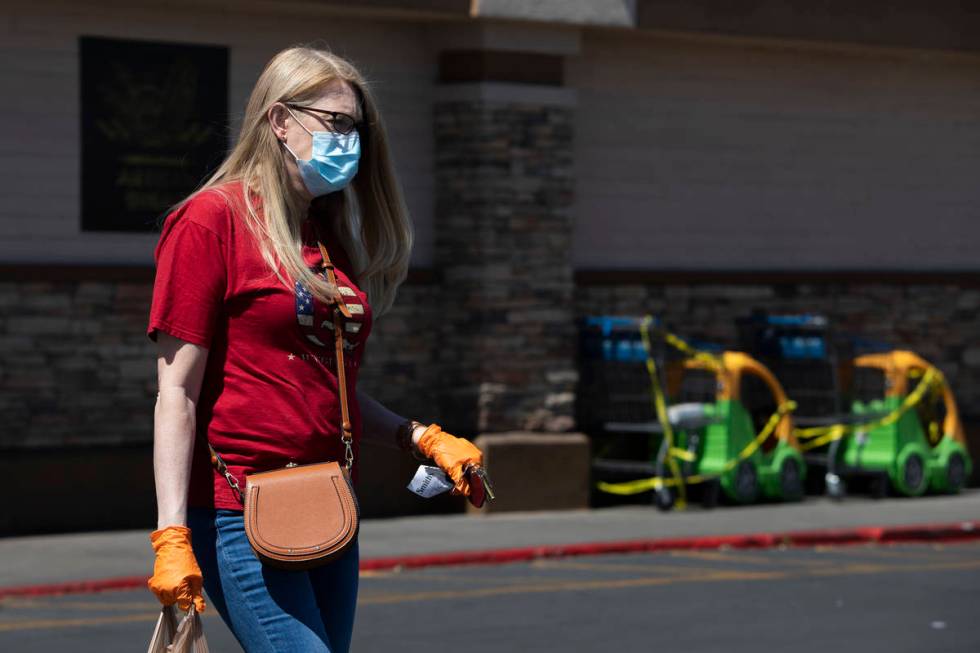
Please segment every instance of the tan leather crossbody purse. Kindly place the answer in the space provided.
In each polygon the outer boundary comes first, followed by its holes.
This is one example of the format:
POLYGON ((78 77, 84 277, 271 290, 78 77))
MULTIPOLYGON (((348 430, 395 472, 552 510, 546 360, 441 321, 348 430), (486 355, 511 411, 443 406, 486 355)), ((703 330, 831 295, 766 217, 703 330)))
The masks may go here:
MULTIPOLYGON (((246 488, 243 496, 237 481, 230 473, 220 455, 209 445, 213 465, 226 479, 244 508, 244 524, 247 537, 258 558, 265 564, 286 570, 303 570, 326 564, 343 554, 354 542, 359 529, 359 508, 350 478, 350 471, 354 461, 343 353, 343 327, 340 316, 351 317, 349 310, 340 298, 333 311, 333 320, 342 423, 342 440, 345 446, 345 463, 342 467, 337 461, 299 465, 292 463, 276 470, 246 474, 246 488)), ((336 286, 334 267, 322 242, 318 242, 328 280, 336 286)))

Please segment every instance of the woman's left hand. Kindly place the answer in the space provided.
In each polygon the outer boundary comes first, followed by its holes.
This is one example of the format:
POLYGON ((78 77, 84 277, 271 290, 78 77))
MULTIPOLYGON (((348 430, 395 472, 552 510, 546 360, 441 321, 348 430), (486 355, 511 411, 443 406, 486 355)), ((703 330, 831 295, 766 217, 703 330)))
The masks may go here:
POLYGON ((469 441, 444 432, 438 424, 430 424, 418 441, 417 446, 420 452, 426 456, 432 458, 439 467, 450 476, 454 483, 453 494, 469 496, 471 490, 464 471, 469 464, 483 466, 483 453, 469 441))

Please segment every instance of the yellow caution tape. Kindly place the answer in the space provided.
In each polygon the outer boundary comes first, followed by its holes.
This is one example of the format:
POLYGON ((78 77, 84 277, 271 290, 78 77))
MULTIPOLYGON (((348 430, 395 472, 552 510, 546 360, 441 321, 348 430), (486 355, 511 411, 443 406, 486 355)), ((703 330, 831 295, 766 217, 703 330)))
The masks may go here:
POLYGON ((799 440, 810 440, 801 444, 801 450, 806 451, 817 448, 856 432, 865 432, 893 424, 903 415, 922 401, 926 394, 935 385, 942 383, 942 373, 936 368, 930 368, 922 376, 915 389, 905 397, 900 406, 886 415, 875 420, 863 423, 851 424, 834 424, 804 429, 794 429, 794 433, 799 440))
POLYGON ((707 367, 715 371, 719 370, 722 366, 722 362, 721 358, 708 352, 694 348, 688 343, 676 335, 666 331, 661 331, 662 335, 665 341, 676 349, 693 359, 705 363, 707 367))
MULTIPOLYGON (((676 460, 669 452, 673 447, 674 440, 672 427, 667 416, 666 401, 660 382, 652 352, 649 328, 653 320, 652 316, 646 315, 640 325, 641 335, 646 354, 646 366, 650 380, 651 394, 658 420, 662 427, 667 453, 667 461, 673 483, 678 488, 678 496, 675 501, 675 506, 679 509, 684 509, 686 505, 686 493, 683 483, 679 481, 680 475, 680 470, 676 460)), ((663 484, 661 478, 659 483, 655 483, 654 488, 659 489, 663 484)))
POLYGON ((669 451, 671 455, 682 460, 686 462, 693 462, 696 458, 696 454, 693 452, 686 449, 676 448, 678 447, 672 447, 669 451))

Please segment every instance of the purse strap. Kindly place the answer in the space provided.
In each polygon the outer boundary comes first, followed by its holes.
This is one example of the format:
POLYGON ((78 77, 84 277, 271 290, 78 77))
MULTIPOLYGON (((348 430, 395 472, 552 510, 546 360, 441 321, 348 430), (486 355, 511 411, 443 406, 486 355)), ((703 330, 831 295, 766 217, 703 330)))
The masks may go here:
MULTIPOLYGON (((338 295, 332 314, 337 372, 341 409, 341 435, 345 448, 345 469, 350 472, 354 462, 352 443, 352 425, 350 419, 344 357, 343 324, 340 316, 351 318, 351 313, 342 296, 338 295)), ((209 442, 208 447, 210 451, 212 464, 225 478, 239 501, 244 502, 242 491, 236 478, 231 474, 222 458, 209 442)), ((331 284, 338 288, 334 266, 320 236, 320 226, 314 218, 314 223, 318 237, 317 242, 322 258, 321 268, 331 284)))
MULTIPOLYGON (((342 430, 342 438, 345 448, 345 457, 346 469, 350 473, 354 460, 352 445, 352 425, 350 420, 344 356, 343 325, 341 318, 342 314, 346 318, 351 318, 351 313, 338 289, 337 301, 332 312, 332 317, 334 328, 337 374, 341 404, 342 430)), ((334 267, 327 250, 319 237, 317 243, 322 256, 322 268, 326 273, 331 284, 338 288, 334 267)), ((318 235, 321 229, 314 219, 318 235)))

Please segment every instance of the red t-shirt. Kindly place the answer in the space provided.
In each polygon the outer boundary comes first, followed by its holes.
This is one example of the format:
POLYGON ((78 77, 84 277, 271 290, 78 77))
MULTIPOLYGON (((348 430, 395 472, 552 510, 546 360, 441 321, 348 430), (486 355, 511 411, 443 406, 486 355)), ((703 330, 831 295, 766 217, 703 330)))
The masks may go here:
MULTIPOLYGON (((314 299, 300 283, 288 289, 271 270, 246 222, 241 183, 229 183, 224 187, 232 201, 213 189, 200 193, 167 217, 155 254, 157 268, 147 335, 154 339, 157 329, 210 350, 196 411, 197 431, 187 505, 242 510, 227 481, 211 465, 207 442, 221 455, 244 492, 245 473, 279 468, 291 461, 301 464, 344 459, 340 433, 341 415, 331 312, 323 302, 314 299)), ((345 345, 344 358, 356 462, 362 424, 356 393, 357 374, 373 318, 366 294, 357 285, 348 255, 337 240, 331 237, 324 243, 335 266, 337 282, 353 317, 343 320, 345 345)), ((311 267, 323 261, 316 243, 313 220, 319 221, 325 234, 333 234, 328 217, 312 210, 303 224, 303 257, 311 267)), ((356 463, 351 475, 357 480, 356 463)))

